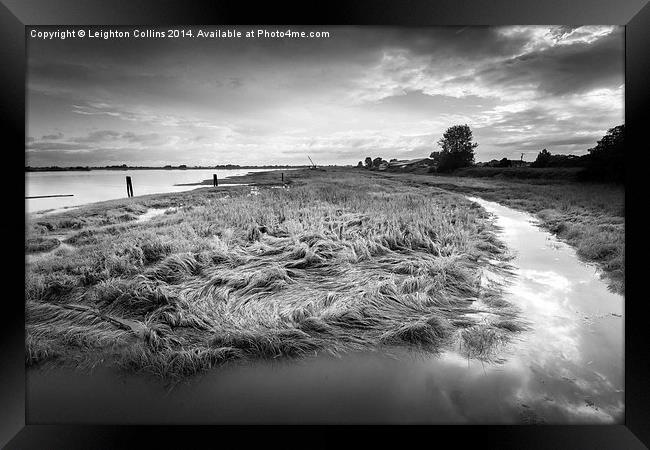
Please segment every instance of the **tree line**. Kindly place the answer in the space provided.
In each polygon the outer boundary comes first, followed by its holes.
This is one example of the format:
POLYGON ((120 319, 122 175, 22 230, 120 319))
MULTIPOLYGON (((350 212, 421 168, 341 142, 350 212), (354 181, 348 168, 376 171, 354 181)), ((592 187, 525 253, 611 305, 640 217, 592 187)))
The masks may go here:
MULTIPOLYGON (((530 167, 535 168, 580 167, 584 168, 578 174, 579 179, 583 180, 623 182, 624 178, 624 160, 625 124, 610 129, 597 143, 595 147, 589 149, 587 154, 580 156, 574 155, 552 154, 546 149, 541 150, 530 167)), ((430 172, 449 173, 461 168, 473 166, 475 162, 475 149, 479 146, 473 139, 473 134, 468 124, 452 126, 446 130, 441 139, 437 141, 441 151, 432 151, 429 157, 430 172)), ((398 160, 394 159, 387 161, 380 157, 366 157, 364 161, 359 161, 357 167, 373 170, 379 169, 381 165, 398 160)), ((488 164, 493 167, 512 167, 512 161, 504 158, 500 161, 494 160, 488 164)))
POLYGON ((624 164, 625 124, 610 129, 597 143, 595 147, 588 149, 588 153, 580 156, 572 155, 552 154, 546 149, 541 150, 530 167, 544 168, 549 167, 584 167, 578 174, 578 178, 583 180, 623 182, 625 169, 624 164))

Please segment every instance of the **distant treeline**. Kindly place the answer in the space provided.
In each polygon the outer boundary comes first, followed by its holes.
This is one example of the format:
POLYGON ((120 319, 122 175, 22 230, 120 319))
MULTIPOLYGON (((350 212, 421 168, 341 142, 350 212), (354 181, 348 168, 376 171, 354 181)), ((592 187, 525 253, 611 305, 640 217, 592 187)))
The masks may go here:
POLYGON ((25 172, 65 171, 80 171, 103 170, 178 170, 219 169, 223 170, 242 169, 260 169, 301 168, 310 167, 307 165, 243 165, 245 166, 231 164, 210 166, 192 166, 182 165, 176 166, 168 165, 160 167, 150 166, 129 166, 125 164, 121 165, 101 166, 78 166, 62 167, 58 166, 38 167, 25 166, 25 172))
POLYGON ((625 125, 620 125, 610 129, 598 142, 595 147, 588 149, 588 154, 580 156, 570 155, 553 155, 544 148, 530 167, 543 168, 579 167, 584 169, 577 173, 577 179, 588 181, 606 181, 623 182, 625 169, 624 165, 625 135, 625 125))
POLYGON ((365 162, 359 161, 356 167, 370 170, 403 172, 424 171, 431 173, 453 173, 466 176, 500 176, 518 178, 569 178, 582 181, 624 182, 625 124, 610 129, 597 143, 595 147, 588 149, 588 153, 584 155, 551 154, 547 149, 541 149, 533 163, 523 161, 523 153, 520 160, 513 160, 506 158, 496 159, 486 162, 474 163, 474 150, 478 144, 473 141, 472 132, 468 125, 456 125, 449 128, 438 142, 442 150, 432 152, 428 158, 399 161, 395 159, 387 161, 380 157, 366 157, 365 162))
POLYGON ((538 154, 534 162, 530 163, 504 158, 500 160, 495 159, 488 162, 476 164, 478 170, 470 167, 463 169, 462 174, 472 176, 487 176, 491 173, 499 173, 508 177, 517 177, 522 174, 532 178, 540 176, 556 176, 561 178, 568 174, 574 175, 576 179, 587 181, 607 181, 622 182, 624 178, 624 157, 625 125, 620 125, 608 130, 606 134, 598 141, 596 146, 589 149, 587 154, 579 155, 553 154, 546 149, 542 149, 538 154), (512 168, 507 171, 495 172, 494 169, 505 169, 512 168), (536 174, 534 169, 547 169, 536 174), (550 169, 559 169, 554 172, 550 169))

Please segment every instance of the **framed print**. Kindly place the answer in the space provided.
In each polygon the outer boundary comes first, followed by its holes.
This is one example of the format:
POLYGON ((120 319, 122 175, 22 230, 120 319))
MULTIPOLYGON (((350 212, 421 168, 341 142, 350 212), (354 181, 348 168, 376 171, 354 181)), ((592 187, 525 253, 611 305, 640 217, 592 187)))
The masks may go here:
POLYGON ((333 2, 315 7, 283 3, 254 6, 231 2, 2 1, 3 119, 7 129, 6 216, 7 292, 14 292, 16 235, 24 235, 24 301, 7 294, 2 343, 2 444, 9 448, 190 447, 253 431, 264 441, 298 433, 301 437, 340 438, 341 426, 355 439, 416 436, 503 448, 643 448, 649 443, 646 336, 640 285, 642 220, 631 219, 642 207, 643 131, 646 120, 650 7, 642 0, 585 2, 333 2))

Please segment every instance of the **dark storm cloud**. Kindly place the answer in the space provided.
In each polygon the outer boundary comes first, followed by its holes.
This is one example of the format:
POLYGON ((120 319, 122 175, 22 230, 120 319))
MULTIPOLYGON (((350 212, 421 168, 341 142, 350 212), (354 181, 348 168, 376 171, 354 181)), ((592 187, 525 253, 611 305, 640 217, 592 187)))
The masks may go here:
MULTIPOLYGON (((385 52, 404 51, 414 57, 426 56, 439 63, 447 60, 476 62, 497 57, 508 57, 520 53, 530 39, 530 35, 524 32, 508 37, 493 27, 397 28, 370 27, 358 28, 332 28, 332 37, 328 39, 304 41, 296 40, 258 40, 252 45, 243 40, 212 41, 208 40, 176 40, 160 42, 153 40, 131 41, 129 46, 118 40, 98 41, 79 40, 66 42, 30 41, 29 77, 34 89, 48 82, 76 90, 86 88, 93 89, 120 86, 129 89, 128 82, 138 89, 141 95, 146 93, 170 95, 167 83, 188 82, 187 74, 199 79, 209 78, 200 73, 214 61, 227 60, 229 65, 254 65, 256 59, 260 65, 270 68, 289 65, 301 67, 320 63, 325 67, 329 60, 340 66, 342 63, 367 67, 385 52)), ((243 76, 228 76, 221 79, 205 80, 214 86, 241 87, 245 80, 243 76)))
MULTIPOLYGON (((188 60, 196 61, 196 56, 206 56, 241 55, 242 59, 249 59, 253 55, 272 60, 330 60, 368 58, 368 54, 388 48, 409 48, 416 54, 429 54, 434 51, 442 55, 467 55, 471 56, 488 54, 507 55, 520 49, 531 38, 525 32, 514 36, 504 36, 494 27, 454 27, 398 28, 373 26, 359 27, 325 27, 285 26, 278 29, 307 30, 326 30, 331 32, 331 37, 324 39, 312 39, 307 41, 299 39, 192 39, 90 40, 86 39, 62 41, 28 40, 29 56, 38 55, 39 59, 45 57, 50 61, 57 61, 58 57, 64 55, 69 58, 73 52, 80 62, 92 60, 106 66, 123 65, 127 67, 148 66, 157 61, 188 60)), ((246 31, 252 27, 226 27, 246 31)), ((263 27, 271 30, 276 27, 263 27)))
MULTIPOLYGON (((141 99, 149 95, 154 97, 171 98, 177 97, 184 98, 187 92, 180 92, 176 89, 169 89, 176 83, 180 82, 182 78, 171 74, 153 73, 121 65, 94 64, 90 63, 82 64, 75 62, 55 61, 38 61, 33 64, 28 72, 28 85, 33 91, 76 99, 86 97, 95 98, 104 96, 111 91, 116 97, 128 96, 136 90, 141 99)), ((196 92, 196 99, 202 98, 196 92)))
POLYGON ((384 48, 401 48, 409 50, 412 54, 420 56, 434 55, 441 58, 482 60, 494 57, 506 57, 520 52, 531 38, 529 34, 523 33, 516 36, 504 36, 497 27, 477 26, 475 27, 451 27, 427 29, 408 29, 396 30, 388 36, 386 40, 382 43, 384 48))
POLYGON ((539 89, 542 93, 553 95, 575 94, 587 91, 600 86, 615 86, 621 83, 624 66, 621 56, 624 49, 622 39, 616 34, 601 38, 592 44, 578 43, 547 48, 510 59, 476 73, 475 77, 493 86, 532 86, 539 89))
POLYGON ((35 79, 41 79, 46 80, 53 84, 58 84, 62 82, 69 83, 92 82, 94 77, 98 75, 101 71, 91 66, 73 62, 51 61, 31 58, 28 69, 29 82, 35 79))

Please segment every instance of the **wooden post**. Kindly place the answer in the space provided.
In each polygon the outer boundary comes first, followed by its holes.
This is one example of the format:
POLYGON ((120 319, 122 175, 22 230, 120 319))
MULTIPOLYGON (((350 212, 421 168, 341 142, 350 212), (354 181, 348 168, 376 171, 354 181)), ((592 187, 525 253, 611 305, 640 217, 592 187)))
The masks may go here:
POLYGON ((282 179, 282 183, 284 183, 284 173, 281 173, 282 179))
POLYGON ((218 179, 217 174, 213 174, 213 186, 216 187, 218 186, 218 179))
POLYGON ((129 197, 133 197, 133 194, 132 181, 130 176, 126 176, 127 195, 129 197))

